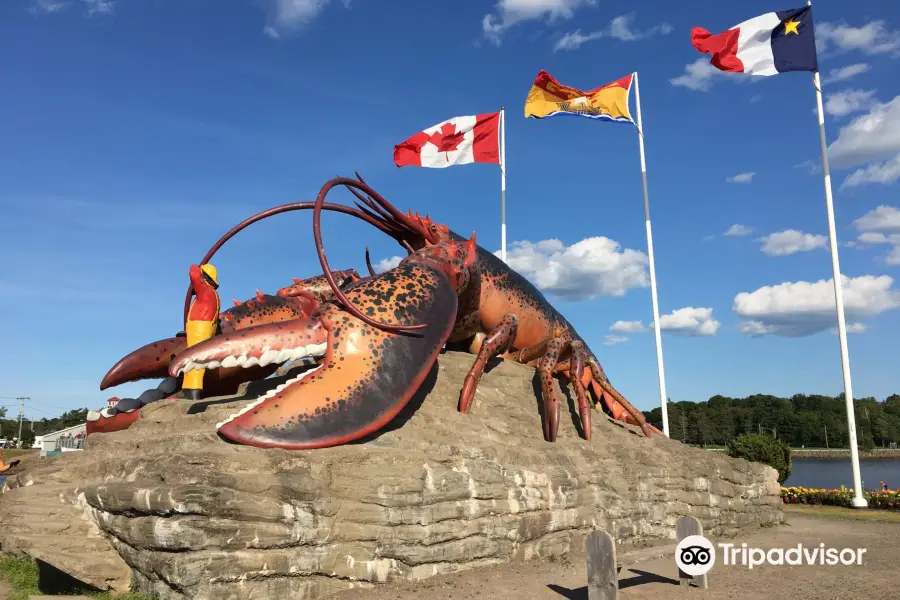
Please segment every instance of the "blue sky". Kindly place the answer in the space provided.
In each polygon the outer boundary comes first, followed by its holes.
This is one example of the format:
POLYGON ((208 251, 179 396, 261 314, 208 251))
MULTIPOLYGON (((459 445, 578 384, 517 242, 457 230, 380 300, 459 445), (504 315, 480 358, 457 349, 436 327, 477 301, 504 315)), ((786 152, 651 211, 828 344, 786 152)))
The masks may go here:
MULTIPOLYGON (((659 405, 650 295, 636 131, 632 126, 579 119, 524 120, 524 98, 541 67, 563 82, 586 90, 639 71, 668 393, 673 400, 703 400, 712 395, 841 393, 842 383, 833 296, 814 92, 809 72, 761 78, 721 74, 690 46, 691 26, 718 32, 759 14, 793 7, 754 0, 730 6, 697 0, 644 2, 631 13, 609 3, 572 0, 511 0, 459 3, 452 10, 416 1, 213 0, 7 0, 0 5, 0 52, 7 58, 0 73, 0 253, 0 298, 4 316, 0 396, 30 395, 29 419, 55 414, 66 408, 104 406, 106 396, 140 394, 145 382, 102 393, 97 387, 105 371, 127 351, 178 331, 188 269, 228 227, 251 213, 287 201, 311 200, 327 178, 359 172, 397 206, 427 212, 463 235, 476 230, 481 246, 500 249, 499 169, 482 163, 439 170, 393 166, 392 145, 446 118, 507 108, 508 220, 511 265, 540 285, 594 349, 617 388, 644 411, 659 405)), ((847 310, 855 397, 899 393, 893 342, 899 334, 900 217, 894 183, 900 176, 900 8, 881 1, 821 1, 814 4, 832 157, 836 217, 847 310)), ((217 255, 224 304, 318 273, 309 214, 296 213, 254 225, 217 255)), ((364 271, 364 244, 378 261, 399 254, 396 242, 345 216, 325 215, 324 238, 331 265, 364 271)), ((350 193, 340 189, 328 198, 349 204, 350 193)))

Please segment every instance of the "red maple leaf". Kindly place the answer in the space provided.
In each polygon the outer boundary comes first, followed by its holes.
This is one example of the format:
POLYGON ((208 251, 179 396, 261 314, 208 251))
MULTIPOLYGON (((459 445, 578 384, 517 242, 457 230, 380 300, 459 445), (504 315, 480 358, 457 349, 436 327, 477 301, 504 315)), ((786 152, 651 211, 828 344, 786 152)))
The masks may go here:
POLYGON ((439 152, 447 152, 456 150, 460 144, 464 139, 464 132, 457 132, 455 124, 451 123, 445 123, 440 130, 433 133, 426 142, 436 146, 439 152))

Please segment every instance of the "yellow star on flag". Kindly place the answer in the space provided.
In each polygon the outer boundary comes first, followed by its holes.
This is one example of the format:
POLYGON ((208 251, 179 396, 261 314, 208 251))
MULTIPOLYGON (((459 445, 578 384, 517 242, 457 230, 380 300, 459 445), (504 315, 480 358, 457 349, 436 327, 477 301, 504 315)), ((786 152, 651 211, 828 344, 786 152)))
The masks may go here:
POLYGON ((792 18, 784 23, 785 27, 785 36, 793 32, 795 34, 799 34, 797 27, 800 25, 799 21, 794 21, 792 18))

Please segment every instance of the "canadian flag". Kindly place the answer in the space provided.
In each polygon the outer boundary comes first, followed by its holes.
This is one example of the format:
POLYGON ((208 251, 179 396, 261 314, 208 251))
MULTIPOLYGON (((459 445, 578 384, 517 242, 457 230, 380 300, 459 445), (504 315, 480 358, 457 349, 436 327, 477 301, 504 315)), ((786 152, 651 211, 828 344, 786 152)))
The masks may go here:
POLYGON ((394 147, 394 162, 398 167, 409 166, 417 166, 433 168, 442 168, 455 165, 477 162, 499 164, 500 160, 499 144, 500 112, 466 116, 458 116, 442 122, 416 134, 394 147))

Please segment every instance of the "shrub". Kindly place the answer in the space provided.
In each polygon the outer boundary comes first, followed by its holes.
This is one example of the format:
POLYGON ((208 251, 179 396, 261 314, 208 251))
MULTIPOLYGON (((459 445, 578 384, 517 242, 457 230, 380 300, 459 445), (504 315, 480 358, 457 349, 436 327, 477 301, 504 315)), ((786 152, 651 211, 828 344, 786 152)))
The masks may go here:
POLYGON ((783 483, 791 473, 791 452, 789 446, 781 441, 769 436, 756 434, 742 434, 732 439, 727 446, 727 452, 731 457, 740 458, 769 465, 778 471, 778 482, 783 483))

